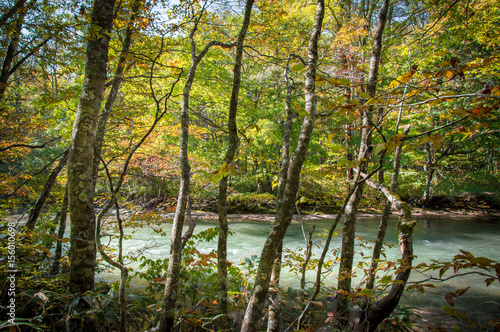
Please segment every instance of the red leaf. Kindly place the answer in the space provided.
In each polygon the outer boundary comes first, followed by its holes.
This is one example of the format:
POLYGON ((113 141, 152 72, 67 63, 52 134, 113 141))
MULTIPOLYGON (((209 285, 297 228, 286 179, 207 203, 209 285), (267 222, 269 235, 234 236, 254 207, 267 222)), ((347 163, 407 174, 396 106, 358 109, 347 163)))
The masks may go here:
POLYGON ((447 293, 449 294, 446 294, 445 298, 447 302, 450 306, 454 307, 454 297, 451 293, 447 293))

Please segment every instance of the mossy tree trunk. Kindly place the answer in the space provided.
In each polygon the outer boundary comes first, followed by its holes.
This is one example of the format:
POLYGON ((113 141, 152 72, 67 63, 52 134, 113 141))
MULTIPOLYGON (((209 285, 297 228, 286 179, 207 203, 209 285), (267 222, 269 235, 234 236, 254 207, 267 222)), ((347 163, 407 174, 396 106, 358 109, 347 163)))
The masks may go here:
MULTIPOLYGON (((346 207, 342 241, 341 260, 339 266, 338 284, 339 296, 339 303, 337 311, 340 316, 340 325, 347 325, 350 319, 349 314, 349 297, 344 294, 351 292, 351 276, 353 265, 355 233, 356 215, 363 192, 364 186, 364 181, 357 186, 346 207)), ((387 18, 389 6, 389 0, 384 0, 382 7, 380 10, 378 22, 375 32, 367 84, 366 92, 371 98, 375 97, 377 85, 379 66, 382 48, 382 38, 387 18)), ((358 168, 358 172, 366 172, 368 164, 368 158, 371 148, 371 124, 373 116, 373 108, 371 105, 367 110, 363 110, 361 142, 358 157, 361 163, 358 168)))
POLYGON ((92 11, 91 22, 87 36, 88 40, 87 44, 85 74, 80 100, 75 118, 68 167, 69 206, 71 221, 71 244, 70 255, 71 259, 70 274, 70 291, 74 293, 81 293, 93 289, 96 258, 93 169, 96 126, 105 87, 108 58, 108 50, 114 10, 114 0, 96 0, 92 11))
MULTIPOLYGON (((162 306, 159 331, 172 331, 175 321, 175 306, 177 297, 182 255, 182 250, 187 240, 189 235, 183 239, 182 234, 183 225, 186 218, 186 210, 189 198, 190 182, 190 168, 188 156, 189 126, 189 104, 190 94, 194 81, 197 68, 199 64, 212 46, 216 45, 227 48, 232 46, 215 41, 209 42, 199 54, 196 53, 196 46, 194 38, 199 23, 204 13, 204 8, 199 13, 189 37, 191 45, 191 64, 183 90, 182 99, 180 146, 179 160, 181 172, 181 178, 176 210, 174 216, 171 240, 171 250, 162 306)), ((187 234, 192 234, 194 225, 190 220, 190 230, 187 234)))

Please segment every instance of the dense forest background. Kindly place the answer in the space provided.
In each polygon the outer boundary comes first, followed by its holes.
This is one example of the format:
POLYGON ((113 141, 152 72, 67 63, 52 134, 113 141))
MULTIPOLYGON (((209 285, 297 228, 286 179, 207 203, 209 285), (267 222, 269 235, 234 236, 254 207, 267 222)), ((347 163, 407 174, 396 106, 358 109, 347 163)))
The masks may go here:
MULTIPOLYGON (((338 307, 333 312, 319 301, 321 281, 304 293, 303 308, 283 315, 299 329, 317 326, 318 320, 344 330, 373 330, 394 312, 408 279, 412 258, 412 208, 489 212, 500 207, 500 55, 500 4, 497 0, 453 1, 383 0, 286 0, 208 1, 105 0, 10 0, 0 3, 0 217, 3 221, 2 268, 7 274, 10 259, 9 242, 15 228, 18 300, 22 298, 32 304, 17 308, 18 325, 26 329, 72 330, 118 329, 124 331, 194 329, 255 331, 261 329, 264 309, 269 331, 279 331, 274 298, 277 294, 282 241, 294 213, 337 213, 328 237, 342 227, 343 241, 339 261, 338 307), (386 223, 382 222, 365 286, 355 289, 351 284, 356 217, 359 210, 388 214, 394 209, 401 217, 399 228, 402 258, 383 267, 394 270, 394 279, 377 278, 386 223), (161 234, 161 224, 172 224, 170 257, 158 261, 144 260, 152 286, 139 295, 125 292, 130 270, 123 255, 124 226, 141 227, 154 223, 161 234), (250 278, 227 262, 228 213, 261 212, 276 214, 274 227, 250 278), (208 269, 197 275, 216 287, 202 296, 189 291, 188 272, 195 259, 208 269), (192 236, 195 225, 190 212, 196 210, 218 212, 219 228, 192 236), (105 266, 117 270, 122 280, 111 285, 95 285, 95 274, 105 266), (208 256, 197 251, 195 241, 218 238, 218 248, 208 256), (119 240, 117 249, 101 244, 101 233, 111 228, 119 240), (354 301, 363 310, 356 320, 350 309, 354 301), (135 218, 123 218, 120 211, 135 211, 135 218), (237 319, 230 312, 246 313, 237 319)), ((500 264, 462 252, 454 261, 419 267, 439 271, 478 268, 487 274, 488 285, 500 278, 500 264)), ((306 252, 296 265, 319 270, 333 264, 322 257, 310 264, 306 252)), ((2 279, 2 299, 8 304, 8 279, 2 279)), ((451 306, 462 290, 449 296, 451 306)), ((413 290, 423 291, 424 285, 412 285, 413 290)))

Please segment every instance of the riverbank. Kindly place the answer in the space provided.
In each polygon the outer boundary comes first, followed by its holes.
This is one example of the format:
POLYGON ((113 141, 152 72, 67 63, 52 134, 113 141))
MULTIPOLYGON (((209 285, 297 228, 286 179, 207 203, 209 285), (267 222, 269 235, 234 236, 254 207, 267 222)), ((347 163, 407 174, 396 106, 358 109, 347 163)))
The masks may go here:
MULTIPOLYGON (((450 210, 416 209, 412 211, 412 216, 419 219, 425 219, 425 216, 457 216, 472 217, 485 216, 500 217, 500 210, 472 210, 468 211, 460 210, 450 210)), ((227 217, 229 221, 243 221, 247 220, 252 221, 274 221, 274 214, 248 213, 240 213, 236 214, 228 214, 227 217)), ((309 220, 327 220, 335 219, 337 215, 335 214, 327 214, 315 212, 311 214, 304 213, 302 214, 294 214, 293 221, 299 222, 309 220)), ((218 214, 214 212, 194 211, 192 215, 194 219, 209 220, 218 220, 218 214)), ((382 216, 381 211, 362 211, 356 215, 359 218, 366 218, 382 216)), ((173 214, 168 214, 172 217, 173 217, 173 214)))

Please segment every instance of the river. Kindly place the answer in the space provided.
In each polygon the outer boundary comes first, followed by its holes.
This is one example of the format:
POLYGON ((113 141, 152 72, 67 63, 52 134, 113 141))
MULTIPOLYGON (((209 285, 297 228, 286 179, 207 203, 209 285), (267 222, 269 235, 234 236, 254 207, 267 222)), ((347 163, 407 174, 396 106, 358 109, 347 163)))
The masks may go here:
MULTIPOLYGON (((496 261, 500 261, 500 217, 461 215, 426 215, 416 216, 417 222, 414 233, 414 265, 425 262, 429 263, 433 260, 449 261, 462 250, 471 252, 476 257, 483 256, 496 261)), ((401 303, 416 307, 437 308, 448 305, 444 297, 449 291, 471 286, 466 293, 455 299, 456 308, 464 310, 478 307, 471 313, 500 318, 500 306, 485 302, 492 301, 500 302, 500 284, 496 281, 487 288, 483 277, 471 275, 465 277, 455 278, 437 285, 435 289, 427 288, 424 294, 414 292, 407 294, 401 303)), ((229 227, 234 234, 228 238, 228 260, 236 264, 247 258, 258 257, 267 236, 272 227, 271 221, 232 218, 229 227)), ((151 246, 141 254, 151 259, 168 257, 171 224, 161 227, 168 235, 162 238, 147 228, 134 231, 132 238, 125 241, 125 252, 131 252, 145 246, 151 246)), ((375 240, 380 217, 362 216, 357 219, 356 233, 362 240, 357 240, 355 262, 362 260, 371 255, 371 250, 362 246, 362 241, 375 240)), ((284 240, 284 247, 293 251, 305 245, 301 221, 293 221, 284 240)), ((398 260, 400 253, 397 244, 397 218, 391 217, 385 243, 396 245, 386 250, 387 260, 398 260)), ((324 243, 325 238, 319 235, 330 227, 332 220, 326 219, 310 219, 302 224, 307 235, 314 223, 316 228, 313 234, 313 240, 315 244, 324 243)), ((299 286, 299 277, 285 269, 281 283, 286 286, 299 286)), ((217 221, 197 220, 196 232, 217 226, 217 221)), ((216 249, 217 239, 207 243, 203 243, 196 248, 201 252, 206 253, 216 249)), ((325 280, 325 286, 335 288, 337 272, 334 268, 332 272, 325 280)), ((332 251, 341 247, 341 224, 338 225, 339 234, 334 238, 330 247, 332 251)), ((424 280, 427 277, 412 272, 411 281, 424 280)), ((319 257, 322 247, 314 245, 313 256, 319 257)), ((311 283, 314 279, 314 272, 309 272, 307 280, 311 283)), ((451 270, 445 274, 445 278, 453 274, 451 270)), ((435 271, 431 274, 436 277, 439 273, 435 271)), ((335 259, 331 254, 327 259, 335 259)))

